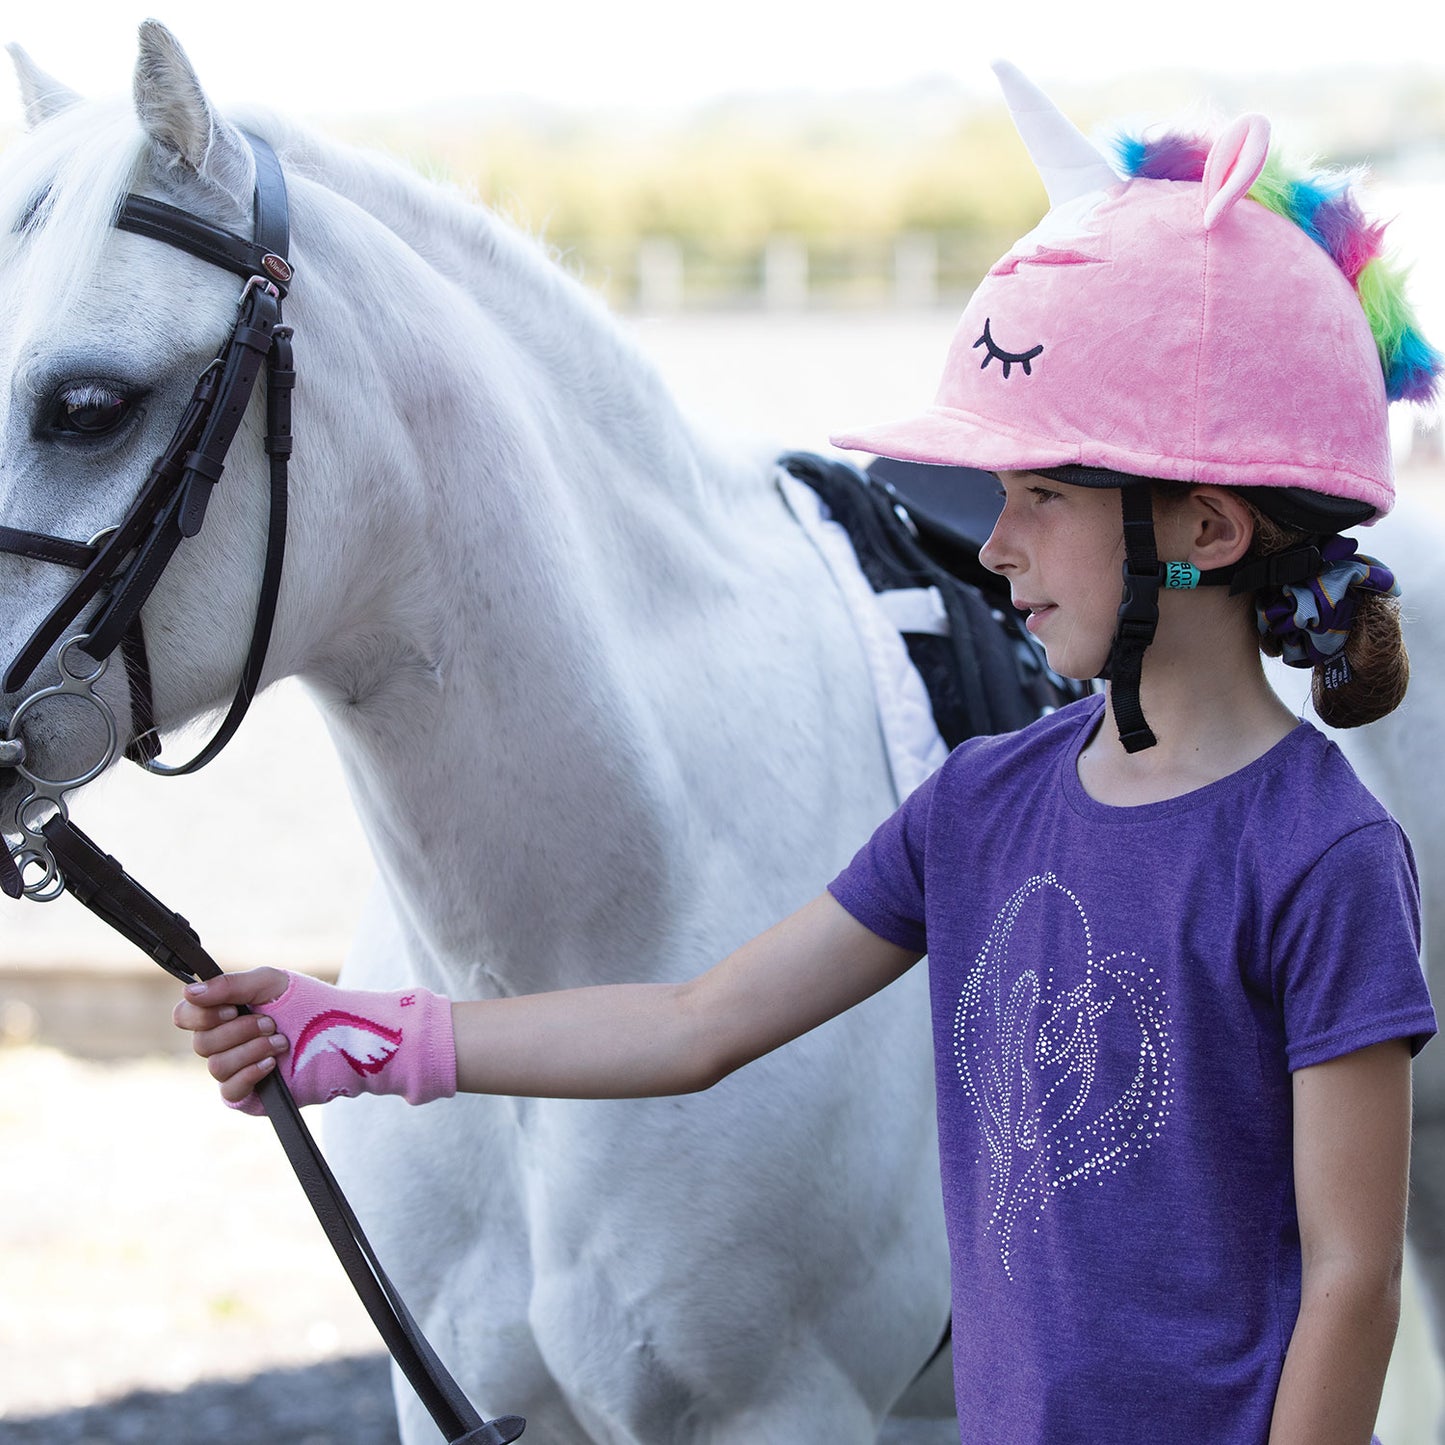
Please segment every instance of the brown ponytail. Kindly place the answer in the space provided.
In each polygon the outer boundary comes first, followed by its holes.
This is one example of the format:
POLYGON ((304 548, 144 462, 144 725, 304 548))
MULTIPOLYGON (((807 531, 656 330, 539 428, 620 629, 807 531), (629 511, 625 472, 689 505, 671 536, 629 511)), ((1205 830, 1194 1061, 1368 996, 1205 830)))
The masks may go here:
MULTIPOLYGON (((1325 724, 1339 729, 1362 726, 1388 715, 1403 701, 1409 681, 1409 661, 1401 630, 1398 599, 1367 591, 1360 595, 1358 608, 1343 650, 1350 676, 1332 686, 1325 686, 1326 668, 1317 665, 1313 670, 1312 697, 1315 712, 1325 724)), ((1258 558, 1284 551, 1305 541, 1307 535, 1264 516, 1251 506, 1256 531, 1248 556, 1258 558)), ((1283 648, 1279 639, 1266 633, 1259 638, 1260 649, 1268 656, 1279 657, 1283 648)))

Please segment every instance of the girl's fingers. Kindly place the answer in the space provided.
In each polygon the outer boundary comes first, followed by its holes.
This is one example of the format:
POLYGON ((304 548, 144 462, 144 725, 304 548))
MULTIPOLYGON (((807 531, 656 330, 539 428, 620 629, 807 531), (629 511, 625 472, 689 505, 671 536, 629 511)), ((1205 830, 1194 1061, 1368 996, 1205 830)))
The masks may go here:
MULTIPOLYGON (((275 968, 263 967, 243 972, 221 975, 213 979, 185 986, 185 1001, 195 1005, 202 1013, 241 1005, 256 1007, 276 999, 285 991, 290 981, 288 973, 275 968)), ((181 1023, 182 1028, 195 1026, 181 1023)))
POLYGON ((277 1030, 273 1020, 262 1014, 249 1014, 194 1029, 192 1048, 201 1058, 209 1058, 262 1036, 273 1035, 277 1030))
POLYGON ((208 1057, 208 1069, 214 1079, 221 1084, 223 1097, 232 1102, 237 1102, 250 1093, 258 1079, 264 1076, 274 1064, 276 1057, 287 1049, 287 1040, 282 1036, 271 1034, 251 1039, 208 1057))
POLYGON ((275 1067, 275 1058, 265 1058, 243 1069, 223 1083, 220 1090, 223 1099, 230 1103, 235 1104, 242 1102, 275 1067))
POLYGON ((280 997, 290 985, 290 975, 276 968, 260 968, 187 985, 184 996, 173 1009, 174 1025, 193 1034, 193 1052, 206 1059, 210 1075, 220 1084, 223 1098, 231 1104, 240 1104, 274 1068, 276 1059, 288 1046, 287 1040, 276 1032, 274 1020, 259 1012, 242 1013, 242 1008, 258 1009, 280 997))
POLYGON ((198 1032, 213 1029, 237 1017, 239 1011, 234 1007, 204 1008, 183 998, 173 1008, 173 1022, 177 1027, 187 1031, 198 1032))

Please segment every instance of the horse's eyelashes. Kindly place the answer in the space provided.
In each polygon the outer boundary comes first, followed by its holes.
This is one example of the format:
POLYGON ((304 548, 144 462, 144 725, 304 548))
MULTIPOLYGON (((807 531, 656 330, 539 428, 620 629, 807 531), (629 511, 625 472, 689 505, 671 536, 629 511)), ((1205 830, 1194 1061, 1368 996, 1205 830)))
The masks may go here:
POLYGON ((66 387, 56 395, 49 420, 49 427, 53 432, 70 437, 101 437, 110 435, 131 416, 135 400, 133 396, 110 385, 99 383, 85 383, 66 387))

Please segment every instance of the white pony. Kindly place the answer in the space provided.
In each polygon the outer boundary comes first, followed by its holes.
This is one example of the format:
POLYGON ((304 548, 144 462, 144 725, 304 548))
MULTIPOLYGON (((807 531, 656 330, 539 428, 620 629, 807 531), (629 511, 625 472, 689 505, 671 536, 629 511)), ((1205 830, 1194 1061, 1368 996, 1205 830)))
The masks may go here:
MULTIPOLYGON (((300 676, 323 709, 379 867, 379 881, 345 977, 355 987, 421 982, 454 996, 500 995, 602 981, 686 978, 817 892, 895 802, 868 678, 836 586, 780 499, 771 459, 716 447, 686 423, 651 370, 587 293, 491 214, 382 160, 322 142, 268 117, 247 120, 278 152, 291 192, 298 392, 290 548, 266 677, 300 676)), ((421 1110, 380 1098, 334 1107, 327 1136, 344 1184, 413 1312, 481 1411, 526 1415, 535 1445, 871 1443, 941 1342, 949 1313, 924 978, 919 970, 871 1002, 697 1098, 592 1104, 467 1097, 421 1110)), ((233 320, 239 283, 219 269, 109 224, 120 195, 139 191, 249 235, 254 162, 237 129, 215 111, 169 32, 143 25, 133 105, 84 102, 16 55, 30 126, 0 169, 0 515, 6 524, 84 541, 120 520, 233 320)), ((247 415, 201 535, 182 546, 144 612, 161 727, 181 725, 227 700, 241 670, 262 562, 266 499, 258 401, 247 415)), ((0 556, 8 659, 72 581, 63 568, 0 556)), ((25 715, 28 765, 48 777, 69 777, 92 745, 61 702, 25 715)), ((890 1427, 890 1439, 956 1438, 946 1391, 890 1427)), ((413 1445, 436 1435, 408 1389, 398 1390, 403 1437, 413 1445)), ((99 687, 124 724, 129 707, 118 657, 99 687)), ((0 707, 0 724, 54 675, 53 659, 0 707)))

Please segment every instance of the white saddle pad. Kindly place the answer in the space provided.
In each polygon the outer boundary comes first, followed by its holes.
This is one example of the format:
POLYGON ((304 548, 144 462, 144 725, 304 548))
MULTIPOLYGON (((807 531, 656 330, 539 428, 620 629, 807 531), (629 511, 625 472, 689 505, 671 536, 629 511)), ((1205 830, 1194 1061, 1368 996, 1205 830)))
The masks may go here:
POLYGON ((947 618, 937 589, 910 589, 876 594, 861 570, 851 542, 842 526, 834 521, 816 491, 784 470, 778 469, 778 485, 786 504, 814 545, 833 578, 852 618, 874 687, 879 722, 896 794, 900 802, 944 761, 948 751, 934 720, 927 690, 908 653, 901 631, 948 634, 947 618))

